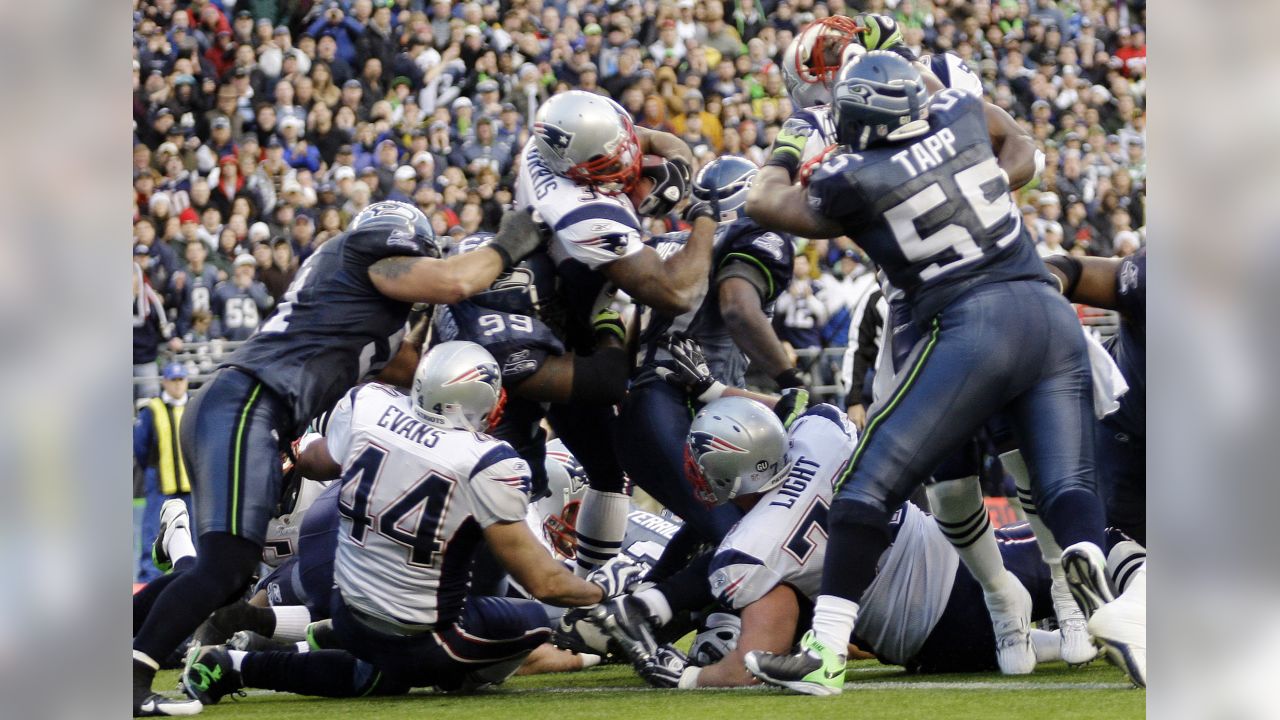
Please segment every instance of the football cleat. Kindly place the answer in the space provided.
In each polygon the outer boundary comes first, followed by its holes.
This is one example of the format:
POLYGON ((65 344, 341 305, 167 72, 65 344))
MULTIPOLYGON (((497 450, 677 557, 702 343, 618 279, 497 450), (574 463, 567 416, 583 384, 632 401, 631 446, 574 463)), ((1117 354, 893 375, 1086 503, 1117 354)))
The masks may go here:
POLYGON ((181 678, 181 684, 185 692, 193 699, 202 704, 216 704, 224 697, 231 694, 244 695, 240 675, 234 668, 230 654, 225 646, 191 647, 181 678))
POLYGON ((156 670, 135 658, 133 674, 133 717, 165 717, 197 715, 204 708, 199 701, 183 698, 173 698, 152 691, 151 686, 156 670))
POLYGON ((1124 593, 1095 612, 1088 622, 1088 629, 1101 644, 1110 660, 1125 670, 1130 679, 1139 687, 1146 687, 1146 641, 1145 568, 1139 568, 1132 576, 1124 593))
POLYGON ((659 645, 655 637, 655 624, 649 616, 648 609, 643 602, 630 595, 624 595, 598 605, 590 610, 588 617, 621 647, 622 651, 632 663, 642 663, 652 657, 658 650, 659 645))
POLYGON ((1086 620, 1091 619, 1094 613, 1114 598, 1107 580, 1105 558, 1097 545, 1086 541, 1074 544, 1063 550, 1061 557, 1062 566, 1070 591, 1086 620))
POLYGON ((159 530, 152 546, 152 557, 153 565, 162 572, 169 572, 172 568, 172 561, 165 547, 169 533, 174 529, 181 528, 189 532, 190 521, 186 504, 181 498, 171 498, 164 502, 161 508, 159 530))
POLYGON ((997 660, 1002 674, 1011 675, 1028 674, 1034 671, 1036 664, 1036 657, 1030 636, 1030 621, 1032 606, 1030 594, 1017 578, 1009 574, 1005 592, 984 595, 995 635, 997 660))
POLYGON ((1097 649, 1087 629, 1087 621, 1074 598, 1066 581, 1064 573, 1059 572, 1054 574, 1051 591, 1055 612, 1055 618, 1060 631, 1060 655, 1062 660, 1073 666, 1087 664, 1097 656, 1097 649))
POLYGON ((798 651, 788 655, 781 655, 760 651, 752 651, 746 654, 744 661, 747 668, 755 677, 766 683, 804 694, 820 696, 839 695, 843 690, 846 663, 845 656, 825 646, 817 640, 812 630, 808 630, 800 641, 798 651))

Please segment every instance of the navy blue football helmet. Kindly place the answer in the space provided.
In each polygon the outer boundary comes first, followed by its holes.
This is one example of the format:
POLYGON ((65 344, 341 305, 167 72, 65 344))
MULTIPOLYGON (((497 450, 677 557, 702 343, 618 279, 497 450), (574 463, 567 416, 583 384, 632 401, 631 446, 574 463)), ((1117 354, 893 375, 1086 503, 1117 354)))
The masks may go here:
POLYGON ((399 230, 411 236, 427 248, 429 256, 439 258, 442 253, 442 248, 429 219, 415 206, 404 202, 388 200, 374 203, 367 206, 352 220, 348 228, 349 232, 380 227, 393 231, 399 230))
POLYGON ((720 222, 729 222, 735 220, 742 215, 751 183, 758 171, 756 165, 750 161, 736 156, 721 156, 703 166, 694 180, 691 193, 691 203, 710 203, 713 199, 713 194, 717 196, 720 210, 720 222))
POLYGON ((832 108, 837 140, 857 152, 879 144, 899 141, 922 134, 928 130, 926 118, 928 94, 919 71, 907 60, 890 51, 874 51, 854 58, 840 70, 834 87, 832 108))

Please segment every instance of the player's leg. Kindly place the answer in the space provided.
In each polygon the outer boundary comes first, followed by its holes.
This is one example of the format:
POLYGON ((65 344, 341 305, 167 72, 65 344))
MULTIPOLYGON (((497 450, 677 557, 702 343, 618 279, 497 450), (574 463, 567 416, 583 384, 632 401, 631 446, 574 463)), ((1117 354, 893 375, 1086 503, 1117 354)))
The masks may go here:
POLYGON ((258 688, 303 695, 340 698, 403 694, 410 689, 409 684, 342 650, 319 650, 303 653, 279 652, 246 652, 219 645, 202 647, 192 652, 184 669, 182 680, 184 691, 204 704, 216 704, 222 697, 239 692, 244 688, 258 688))
MULTIPOLYGON (((155 658, 166 657, 216 609, 235 599, 245 588, 260 559, 266 525, 279 494, 281 473, 275 432, 288 421, 284 404, 252 377, 230 368, 219 371, 192 403, 181 429, 182 451, 192 478, 200 553, 193 568, 165 586, 134 639, 134 680, 135 712, 145 711, 147 703, 156 704, 149 688, 157 665, 155 658)), ((163 707, 157 715, 169 712, 163 707)))
POLYGON ((1008 303, 1008 291, 999 285, 976 289, 944 310, 917 345, 901 371, 893 391, 873 410, 828 514, 828 548, 824 564, 822 591, 815 606, 813 630, 803 641, 799 655, 764 657, 748 654, 747 661, 760 667, 750 669, 762 679, 806 693, 829 694, 840 692, 843 681, 844 650, 857 618, 858 599, 875 578, 877 560, 890 543, 890 515, 948 455, 957 450, 1019 388, 1015 381, 1024 350, 1010 340, 1008 330, 1018 309, 1008 303))
POLYGON ((1146 495, 1145 444, 1114 426, 1105 419, 1095 425, 1095 453, 1097 460, 1099 492, 1104 503, 1108 526, 1116 528, 1141 545, 1146 543, 1146 495))
POLYGON ((684 527, 698 534, 704 542, 719 542, 737 520, 734 514, 726 516, 712 512, 695 497, 685 475, 685 441, 692 419, 692 410, 685 396, 678 389, 655 379, 630 390, 620 409, 614 441, 618 459, 631 481, 684 521, 684 527))
POLYGON ((548 412, 548 421, 559 437, 582 465, 590 481, 590 486, 585 493, 575 526, 577 541, 575 573, 583 577, 604 564, 620 552, 630 508, 630 498, 626 491, 625 475, 610 442, 617 419, 612 407, 585 405, 580 406, 552 405, 548 412))

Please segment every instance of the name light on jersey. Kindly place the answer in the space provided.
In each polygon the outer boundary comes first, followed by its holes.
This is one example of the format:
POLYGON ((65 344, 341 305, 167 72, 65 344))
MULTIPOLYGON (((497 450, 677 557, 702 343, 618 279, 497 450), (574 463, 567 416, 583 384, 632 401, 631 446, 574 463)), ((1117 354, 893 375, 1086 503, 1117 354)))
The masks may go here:
POLYGON ((389 406, 378 421, 377 425, 409 440, 429 448, 434 447, 437 443, 441 435, 439 431, 425 424, 406 414, 396 407, 389 406))
POLYGON ((923 172, 938 166, 945 160, 955 157, 957 153, 955 146, 955 136, 950 128, 944 128, 937 133, 924 138, 922 142, 910 144, 907 149, 893 155, 891 159, 903 167, 914 177, 923 172))
POLYGON ((807 458, 800 457, 794 464, 783 483, 778 488, 779 497, 770 502, 770 506, 777 506, 790 509, 802 495, 820 467, 818 463, 807 458))

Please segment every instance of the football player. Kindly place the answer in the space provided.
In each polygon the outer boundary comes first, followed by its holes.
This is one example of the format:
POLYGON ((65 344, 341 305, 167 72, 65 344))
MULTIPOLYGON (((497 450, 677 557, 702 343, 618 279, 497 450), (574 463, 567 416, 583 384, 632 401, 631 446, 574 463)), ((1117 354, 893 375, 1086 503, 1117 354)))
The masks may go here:
MULTIPOLYGON (((692 187, 693 203, 707 203, 717 193, 720 210, 720 224, 714 239, 709 280, 694 309, 676 316, 653 309, 643 309, 638 364, 619 414, 615 443, 619 459, 629 478, 677 516, 705 542, 718 542, 738 516, 734 511, 711 513, 685 481, 684 439, 695 408, 717 394, 720 386, 743 387, 748 363, 759 367, 783 389, 804 385, 773 330, 770 319, 773 302, 791 280, 793 237, 765 230, 742 213, 748 189, 758 169, 750 161, 729 155, 711 161, 701 169, 692 187), (691 394, 682 384, 662 381, 676 378, 672 371, 678 361, 671 354, 670 339, 691 337, 700 347, 710 371, 711 385, 691 394)), ((653 237, 645 243, 668 258, 684 248, 690 233, 678 232, 653 237)))
MULTIPOLYGON (((740 626, 717 644, 715 662, 691 663, 668 646, 642 647, 636 668, 654 686, 683 688, 752 685, 757 682, 743 663, 750 650, 782 652, 794 642, 799 621, 819 589, 827 542, 825 521, 836 481, 856 443, 856 431, 843 414, 830 405, 813 406, 786 430, 764 407, 726 398, 707 405, 694 421, 690 435, 690 451, 705 448, 696 460, 719 502, 732 502, 751 509, 715 551, 709 581, 719 603, 740 615, 740 626), (781 468, 777 477, 755 473, 756 464, 781 468)), ((997 667, 995 638, 986 611, 981 588, 963 566, 936 521, 906 502, 891 520, 893 543, 878 565, 876 578, 865 594, 853 641, 885 662, 922 672, 985 672, 997 667)), ((1026 523, 998 530, 1003 560, 1034 595, 1038 618, 1051 616, 1048 567, 1040 560, 1026 523)), ((604 607, 633 651, 653 632, 635 625, 647 621, 637 603, 649 590, 611 600, 604 607)), ((1042 661, 1057 659, 1058 634, 1034 630, 1037 653, 1042 661)), ((706 651, 691 647, 690 657, 706 651)))
POLYGON ((525 522, 531 480, 528 466, 509 445, 483 434, 493 420, 501 392, 498 367, 492 356, 473 342, 448 342, 433 348, 418 364, 409 396, 377 382, 350 391, 331 413, 326 436, 308 446, 301 461, 309 468, 341 467, 337 508, 341 518, 329 600, 332 638, 341 649, 294 653, 232 651, 222 646, 193 647, 182 677, 185 692, 205 704, 247 686, 335 697, 404 693, 411 687, 434 686, 449 690, 500 683, 510 676, 530 653, 549 638, 551 631, 542 607, 536 602, 494 597, 468 597, 472 558, 482 540, 527 591, 542 601, 565 606, 592 605, 617 593, 609 588, 577 577, 545 552, 525 522))
MULTIPOLYGON (((879 51, 854 58, 840 70, 832 105, 840 151, 824 160, 806 188, 794 185, 784 169, 763 169, 748 198, 748 212, 764 225, 810 237, 853 236, 906 297, 913 324, 922 333, 886 401, 871 412, 866 431, 839 486, 829 520, 833 552, 828 555, 812 629, 795 655, 760 655, 757 677, 811 695, 840 693, 843 683, 844 639, 857 620, 860 598, 873 579, 876 552, 848 557, 854 547, 884 550, 889 544, 888 522, 894 509, 994 414, 1008 406, 1033 471, 1033 498, 1042 518, 1064 550, 1061 559, 1074 595, 1085 614, 1113 599, 1105 579, 1102 511, 1093 484, 1089 363, 1085 343, 1071 308, 1050 287, 1009 195, 1009 174, 1002 166, 1032 168, 1030 154, 1020 142, 992 146, 984 103, 967 93, 948 89, 929 97, 919 70, 895 54, 879 51)), ((1031 598, 1003 567, 995 542, 985 542, 981 519, 953 526, 956 536, 973 534, 974 541, 963 560, 983 584, 999 644, 1026 656, 1031 598)))
POLYGON ((163 586, 133 642, 133 716, 166 716, 199 712, 199 702, 171 700, 150 690, 158 659, 168 656, 211 612, 243 592, 261 556, 267 522, 274 515, 281 492, 280 448, 299 436, 307 423, 368 374, 379 370, 398 353, 412 303, 454 303, 484 288, 542 242, 538 226, 526 212, 506 214, 495 242, 485 251, 440 260, 440 248, 428 219, 415 207, 394 201, 372 204, 357 215, 348 231, 326 242, 302 266, 274 315, 220 367, 193 399, 181 431, 181 443, 192 479, 196 529, 201 552, 192 570, 159 579, 163 586))
MULTIPOLYGON (((639 302, 675 316, 690 311, 704 292, 709 272, 712 240, 719 217, 712 202, 698 205, 689 217, 693 227, 685 248, 665 259, 644 244, 634 199, 656 196, 674 207, 685 195, 693 156, 685 143, 671 134, 635 127, 629 113, 609 98, 582 91, 570 91, 554 95, 539 108, 529 140, 521 152, 515 195, 516 207, 532 209, 551 229, 550 255, 562 280, 561 290, 567 311, 566 338, 571 349, 584 354, 591 353, 591 319, 608 306, 615 286, 639 302), (666 158, 668 187, 647 188, 642 184, 643 156, 650 153, 666 158)), ((558 425, 557 432, 586 467, 594 484, 587 492, 577 526, 579 574, 585 574, 616 555, 624 530, 629 499, 625 493, 623 472, 608 442, 599 442, 600 435, 610 433, 614 419, 612 408, 576 406, 558 425)))

